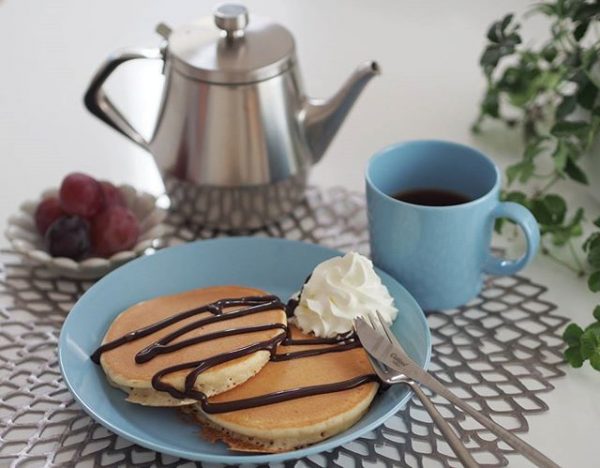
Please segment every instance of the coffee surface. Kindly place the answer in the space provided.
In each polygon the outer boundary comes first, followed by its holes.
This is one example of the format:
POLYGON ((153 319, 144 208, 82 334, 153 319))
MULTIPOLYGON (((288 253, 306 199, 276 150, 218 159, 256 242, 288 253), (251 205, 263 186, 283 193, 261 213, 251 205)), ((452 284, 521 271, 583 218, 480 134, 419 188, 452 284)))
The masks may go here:
POLYGON ((446 190, 423 188, 397 192, 392 197, 397 200, 417 205, 432 206, 449 206, 462 204, 471 201, 470 198, 458 192, 446 190))

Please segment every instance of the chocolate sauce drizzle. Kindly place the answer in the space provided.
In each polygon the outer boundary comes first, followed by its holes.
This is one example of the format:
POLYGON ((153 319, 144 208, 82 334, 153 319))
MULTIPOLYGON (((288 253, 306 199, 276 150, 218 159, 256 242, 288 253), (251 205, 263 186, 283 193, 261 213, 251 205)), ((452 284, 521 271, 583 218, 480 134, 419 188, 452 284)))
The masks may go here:
POLYGON ((292 339, 287 325, 276 323, 226 329, 173 343, 177 338, 206 325, 276 309, 284 309, 289 317, 297 303, 291 301, 285 306, 277 296, 267 295, 224 299, 174 315, 151 325, 130 332, 99 347, 91 356, 92 361, 99 365, 102 353, 147 336, 188 318, 208 312, 212 315, 192 322, 172 332, 147 346, 136 354, 135 360, 139 365, 147 362, 159 355, 171 353, 192 345, 225 337, 262 331, 280 329, 282 332, 271 338, 201 360, 183 363, 162 369, 153 376, 152 385, 155 390, 169 393, 173 398, 198 400, 204 412, 214 414, 258 407, 304 397, 348 390, 370 382, 378 381, 376 374, 366 374, 341 382, 283 390, 251 398, 219 403, 210 403, 204 393, 194 389, 194 384, 201 373, 217 365, 263 350, 270 351, 270 361, 277 362, 346 351, 361 346, 356 335, 352 332, 332 338, 292 339), (166 375, 188 369, 183 390, 178 389, 163 380, 166 375), (276 354, 277 345, 291 346, 304 345, 335 345, 328 347, 276 354), (224 313, 224 309, 230 307, 242 307, 236 311, 224 313))

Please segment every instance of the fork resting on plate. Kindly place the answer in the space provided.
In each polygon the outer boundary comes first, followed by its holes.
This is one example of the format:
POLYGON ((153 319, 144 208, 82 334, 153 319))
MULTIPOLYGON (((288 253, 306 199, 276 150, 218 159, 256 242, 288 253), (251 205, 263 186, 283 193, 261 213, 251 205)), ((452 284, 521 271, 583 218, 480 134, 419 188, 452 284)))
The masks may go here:
POLYGON ((378 320, 367 320, 361 317, 355 319, 354 326, 360 340, 368 355, 375 371, 381 380, 389 384, 404 384, 409 386, 416 394, 462 463, 468 467, 476 467, 478 464, 449 424, 436 408, 434 404, 418 385, 424 385, 459 408, 535 464, 541 467, 558 467, 558 465, 536 449, 503 427, 496 423, 454 394, 438 380, 418 365, 409 357, 379 313, 377 312, 378 320))

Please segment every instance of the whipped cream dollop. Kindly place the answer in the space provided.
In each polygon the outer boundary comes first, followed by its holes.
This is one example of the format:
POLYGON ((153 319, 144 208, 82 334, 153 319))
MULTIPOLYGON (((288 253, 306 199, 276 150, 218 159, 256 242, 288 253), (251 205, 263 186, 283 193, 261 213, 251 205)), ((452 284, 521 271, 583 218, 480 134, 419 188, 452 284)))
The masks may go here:
MULTIPOLYGON (((341 257, 335 257, 319 264, 301 290, 298 304, 295 309, 292 321, 305 333, 313 332, 316 336, 325 338, 348 332, 353 329, 353 320, 359 316, 366 317, 371 316, 375 318, 377 310, 390 325, 396 317, 398 311, 394 305, 394 301, 389 292, 375 271, 372 262, 367 258, 355 252, 351 252, 341 257)), ((294 297, 298 298, 298 292, 294 297)))

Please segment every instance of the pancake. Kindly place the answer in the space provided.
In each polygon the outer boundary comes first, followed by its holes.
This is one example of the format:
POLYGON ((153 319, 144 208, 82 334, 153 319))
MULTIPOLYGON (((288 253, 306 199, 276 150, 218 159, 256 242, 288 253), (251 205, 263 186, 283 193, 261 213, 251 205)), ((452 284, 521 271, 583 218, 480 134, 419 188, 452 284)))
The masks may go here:
MULTIPOLYGON (((169 367, 202 361, 248 347, 273 340, 285 333, 284 329, 287 322, 284 308, 277 299, 277 304, 259 312, 206 324, 191 330, 168 343, 174 345, 189 339, 227 330, 259 326, 272 327, 263 330, 218 337, 153 356, 145 362, 136 362, 136 354, 158 340, 192 323, 218 315, 214 310, 196 313, 149 334, 104 351, 100 354, 99 361, 110 383, 128 393, 127 401, 149 406, 178 406, 196 403, 198 398, 188 398, 184 395, 178 395, 176 390, 183 391, 185 387, 185 380, 195 366, 171 372, 160 377, 160 383, 172 388, 174 393, 156 390, 152 383, 153 376, 169 367)), ((189 291, 173 295, 159 297, 139 303, 124 311, 113 321, 104 338, 103 345, 119 339, 131 332, 150 326, 175 315, 227 298, 267 296, 264 291, 240 286, 216 286, 189 291)), ((260 349, 218 364, 203 371, 196 378, 191 389, 207 396, 216 395, 240 385, 258 373, 269 360, 270 350, 260 349)), ((223 307, 223 317, 248 307, 238 305, 223 307)))
POLYGON ((182 409, 185 413, 193 415, 203 426, 204 437, 212 441, 223 440, 233 450, 274 453, 296 449, 323 440, 341 432, 353 425, 366 413, 378 389, 378 382, 365 352, 355 337, 339 344, 310 344, 316 337, 304 334, 294 326, 290 326, 292 340, 288 346, 284 343, 278 346, 275 357, 256 376, 233 389, 208 399, 208 405, 200 403, 182 409), (286 390, 331 384, 335 385, 352 380, 359 381, 363 377, 364 382, 350 389, 301 397, 265 405, 225 412, 216 412, 223 403, 239 404, 241 400, 258 397, 286 390), (311 350, 323 350, 324 354, 299 356, 289 359, 290 353, 305 352, 311 350), (311 340, 307 343, 298 344, 298 340, 311 340), (278 361, 279 356, 287 360, 278 361))

